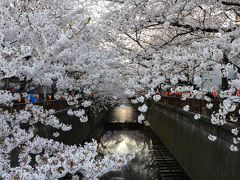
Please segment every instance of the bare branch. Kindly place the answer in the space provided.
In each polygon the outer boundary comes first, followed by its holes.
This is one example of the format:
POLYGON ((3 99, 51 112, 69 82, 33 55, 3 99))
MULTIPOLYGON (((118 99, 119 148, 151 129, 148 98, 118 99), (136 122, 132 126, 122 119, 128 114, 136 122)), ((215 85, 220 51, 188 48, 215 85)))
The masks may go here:
POLYGON ((129 37, 129 38, 135 42, 143 49, 145 49, 141 44, 138 39, 133 38, 132 36, 125 32, 123 33, 129 37))
POLYGON ((224 5, 231 6, 236 6, 240 7, 240 3, 236 2, 230 2, 222 1, 223 6, 224 5))

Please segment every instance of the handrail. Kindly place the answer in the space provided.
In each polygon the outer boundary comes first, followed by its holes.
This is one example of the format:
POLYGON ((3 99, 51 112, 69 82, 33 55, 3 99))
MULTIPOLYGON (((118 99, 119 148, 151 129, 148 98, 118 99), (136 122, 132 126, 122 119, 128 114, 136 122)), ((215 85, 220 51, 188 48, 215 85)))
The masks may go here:
MULTIPOLYGON (((199 99, 187 98, 185 101, 181 100, 181 97, 174 97, 166 96, 162 96, 161 101, 164 104, 173 106, 176 108, 182 108, 186 105, 189 105, 190 107, 190 108, 189 112, 196 113, 209 117, 211 117, 211 115, 214 111, 217 112, 219 107, 219 104, 224 100, 220 99, 213 99, 213 101, 211 103, 214 105, 212 109, 208 109, 205 104, 210 103, 203 99, 199 99)), ((229 120, 231 115, 238 115, 238 111, 236 108, 236 110, 232 112, 227 115, 227 122, 237 125, 240 125, 240 122, 233 122, 229 120)), ((240 105, 240 103, 236 103, 238 104, 239 107, 240 105)))

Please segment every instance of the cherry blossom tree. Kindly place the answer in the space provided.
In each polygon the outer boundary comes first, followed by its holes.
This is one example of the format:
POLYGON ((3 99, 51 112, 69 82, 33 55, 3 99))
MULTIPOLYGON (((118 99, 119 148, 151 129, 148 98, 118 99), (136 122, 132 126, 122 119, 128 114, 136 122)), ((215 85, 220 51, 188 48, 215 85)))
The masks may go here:
MULTIPOLYGON (((142 123, 145 119, 145 114, 150 108, 146 103, 147 98, 157 102, 161 100, 160 90, 170 87, 173 92, 173 87, 179 91, 189 91, 190 93, 181 97, 183 101, 189 98, 204 99, 207 103, 206 108, 213 108, 212 99, 206 96, 207 91, 202 88, 204 78, 210 71, 214 73, 225 82, 224 88, 217 87, 223 100, 218 111, 211 115, 212 124, 221 125, 226 124, 228 114, 238 109, 231 97, 240 89, 240 65, 239 56, 240 50, 238 46, 240 40, 239 17, 240 3, 236 0, 129 0, 39 0, 0 0, 0 80, 17 79, 23 83, 19 93, 26 93, 28 87, 33 86, 54 87, 55 99, 65 99, 71 108, 67 112, 69 116, 76 115, 82 123, 87 122, 86 109, 99 104, 116 103, 117 99, 125 95, 131 98, 131 102, 138 105, 139 114, 137 122, 142 123), (184 81, 187 85, 183 87, 178 86, 178 81, 184 81), (228 81, 228 77, 234 73, 235 77, 233 80, 228 81)), ((98 158, 96 141, 80 146, 70 146, 51 140, 39 137, 36 132, 36 123, 48 126, 64 131, 71 130, 71 125, 61 123, 59 119, 54 116, 55 110, 29 104, 24 109, 12 111, 2 110, 0 114, 1 143, 0 164, 0 177, 7 179, 17 178, 31 179, 57 179, 66 175, 79 173, 86 179, 96 178, 109 171, 125 165, 134 155, 108 155, 102 158, 98 158), (12 167, 10 161, 13 150, 18 152, 18 166, 12 167)), ((2 90, 0 94, 0 104, 6 106, 12 106, 14 101, 20 98, 20 94, 2 90)), ((233 137, 233 143, 230 148, 233 151, 238 151, 239 145, 238 129, 232 129, 233 137)), ((216 135, 209 135, 209 139, 213 141, 217 140, 216 135)), ((192 119, 197 120, 201 118, 201 114, 196 114, 192 119)), ((191 106, 187 105, 182 108, 186 111, 191 110, 191 106)), ((239 120, 231 115, 230 120, 235 122, 239 120)), ((57 132, 53 136, 60 136, 57 132)))
MULTIPOLYGON (((136 97, 130 101, 135 104, 140 104, 138 109, 141 113, 145 113, 148 108, 144 103, 146 99, 152 98, 156 101, 160 101, 160 97, 156 98, 156 91, 166 88, 168 85, 167 80, 171 81, 169 86, 180 92, 189 91, 191 94, 183 95, 182 100, 189 98, 206 99, 208 109, 212 109, 212 99, 206 96, 208 92, 203 87, 205 76, 211 73, 218 77, 223 83, 215 89, 220 91, 220 97, 225 99, 219 106, 219 111, 212 114, 211 120, 213 124, 220 125, 226 124, 229 117, 229 113, 236 111, 236 104, 231 98, 240 88, 239 71, 240 73, 239 49, 238 45, 239 37, 239 11, 240 5, 238 1, 198 0, 172 0, 168 1, 146 0, 127 0, 125 1, 111 1, 113 6, 109 7, 110 11, 103 20, 102 23, 107 31, 105 40, 113 47, 119 50, 127 68, 124 72, 128 80, 128 87, 124 93, 130 97, 136 97), (182 87, 178 87, 178 81, 184 82, 188 86, 182 87), (235 76, 233 80, 228 80, 229 76, 235 76)), ((239 133, 235 133, 233 137, 233 145, 229 148, 234 151, 238 151, 239 137, 235 137, 239 133)), ((143 114, 139 114, 138 121, 141 123, 145 118, 143 114)), ((230 121, 234 122, 238 121, 238 119, 230 115, 230 121)), ((187 111, 192 108, 187 104, 183 109, 187 111)), ((195 114, 194 119, 196 120, 200 118, 200 114, 195 114)), ((209 137, 216 137, 212 135, 209 137)))
MULTIPOLYGON (((85 100, 86 97, 95 95, 94 98, 105 102, 108 97, 111 97, 110 91, 105 86, 105 84, 113 84, 113 77, 118 78, 114 70, 117 65, 117 57, 112 55, 113 51, 107 50, 99 44, 102 37, 98 37, 97 16, 93 11, 97 4, 93 1, 59 1, 37 0, 30 1, 24 0, 4 0, 0 2, 0 15, 1 19, 0 26, 0 41, 1 45, 0 50, 0 80, 16 78, 24 84, 21 93, 25 93, 29 86, 33 86, 56 87, 55 95, 55 99, 64 98, 71 107, 82 107, 82 109, 76 110, 69 110, 67 114, 77 116, 84 124, 88 119, 84 110, 93 104, 91 100, 85 100), (72 94, 71 91, 77 91, 81 93, 72 94)), ((57 179, 65 176, 68 174, 78 174, 87 179, 94 179, 111 170, 115 170, 124 165, 133 158, 133 154, 110 154, 103 157, 99 156, 97 152, 97 144, 95 140, 82 146, 75 145, 71 146, 58 142, 40 137, 36 132, 38 124, 46 126, 50 126, 61 131, 68 131, 72 129, 71 125, 62 123, 55 115, 55 109, 47 110, 40 106, 29 104, 24 109, 17 111, 1 110, 0 118, 1 140, 1 154, 0 177, 6 179, 57 179), (18 154, 17 164, 11 164, 12 158, 12 154, 18 154)), ((15 93, 13 94, 5 90, 1 90, 0 95, 0 104, 6 106, 12 106, 14 101, 20 98, 20 93, 15 93)), ((60 136, 57 132, 53 136, 60 136)))

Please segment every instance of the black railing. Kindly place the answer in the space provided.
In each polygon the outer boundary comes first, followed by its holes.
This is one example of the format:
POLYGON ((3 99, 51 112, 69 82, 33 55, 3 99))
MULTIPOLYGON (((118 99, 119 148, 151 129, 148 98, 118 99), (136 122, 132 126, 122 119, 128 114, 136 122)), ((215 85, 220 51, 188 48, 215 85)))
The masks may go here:
MULTIPOLYGON (((161 100, 160 102, 164 104, 173 106, 176 108, 184 109, 182 108, 186 105, 189 105, 189 111, 195 113, 207 116, 207 117, 211 117, 211 116, 214 112, 218 112, 219 108, 219 105, 224 101, 221 99, 214 99, 210 102, 214 105, 213 106, 210 110, 206 106, 208 103, 210 103, 203 99, 188 98, 185 100, 181 100, 181 97, 171 96, 162 96, 161 100)), ((235 111, 228 113, 227 118, 229 123, 235 124, 238 126, 240 126, 240 122, 234 122, 230 121, 230 116, 240 117, 238 112, 240 105, 240 103, 236 103, 237 107, 235 111)))
POLYGON ((48 100, 46 101, 39 101, 35 103, 14 103, 13 106, 9 106, 1 105, 0 108, 2 108, 2 109, 11 111, 24 109, 26 105, 31 104, 42 106, 43 106, 44 109, 55 109, 56 111, 68 108, 70 106, 68 105, 66 100, 48 100))

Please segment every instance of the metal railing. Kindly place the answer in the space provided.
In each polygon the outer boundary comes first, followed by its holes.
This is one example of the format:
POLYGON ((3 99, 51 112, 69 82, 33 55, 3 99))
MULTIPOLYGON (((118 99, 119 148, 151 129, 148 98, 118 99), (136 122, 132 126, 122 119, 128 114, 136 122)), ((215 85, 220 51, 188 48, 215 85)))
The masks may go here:
MULTIPOLYGON (((203 115, 209 117, 215 112, 218 112, 219 108, 219 105, 224 101, 221 99, 213 99, 213 101, 211 102, 213 105, 214 106, 210 109, 209 110, 206 106, 209 102, 205 101, 207 100, 201 99, 188 98, 185 100, 181 100, 181 97, 171 96, 162 96, 161 100, 160 102, 164 104, 174 106, 172 107, 183 109, 183 108, 185 105, 189 105, 190 108, 189 111, 195 113, 203 115)), ((227 115, 228 122, 235 125, 240 126, 240 122, 234 122, 230 121, 230 116, 234 116, 237 117, 239 116, 238 112, 240 105, 240 103, 236 103, 237 107, 235 111, 231 112, 227 115)))
POLYGON ((68 108, 69 106, 66 101, 67 100, 49 100, 45 101, 39 101, 35 103, 20 103, 16 102, 18 103, 13 103, 13 106, 9 106, 1 105, 0 108, 3 108, 1 109, 12 111, 17 110, 17 111, 25 108, 26 105, 31 104, 42 106, 43 106, 44 109, 55 109, 56 111, 68 108))

